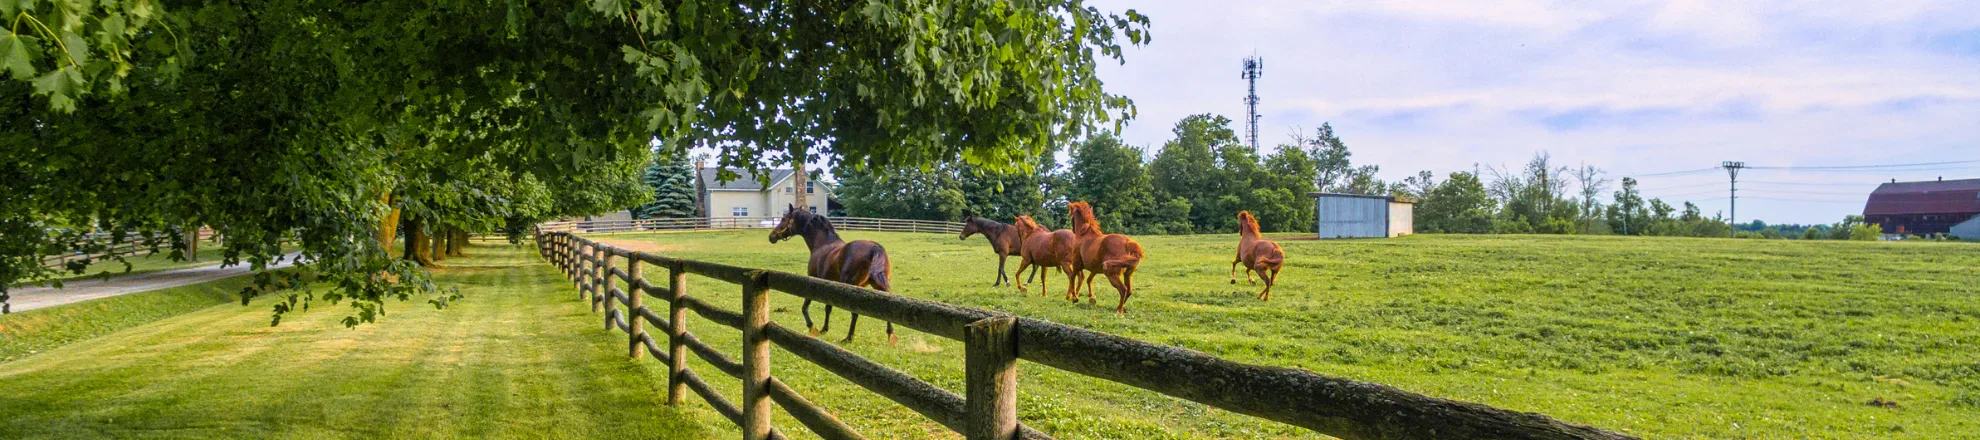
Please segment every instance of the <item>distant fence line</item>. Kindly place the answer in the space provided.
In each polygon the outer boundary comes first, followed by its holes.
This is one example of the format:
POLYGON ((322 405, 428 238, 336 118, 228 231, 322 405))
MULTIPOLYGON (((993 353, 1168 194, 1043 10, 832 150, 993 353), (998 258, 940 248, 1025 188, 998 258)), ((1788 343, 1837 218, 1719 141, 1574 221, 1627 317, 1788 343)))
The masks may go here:
MULTIPOLYGON (((86 260, 94 262, 113 255, 120 255, 131 254, 143 249, 150 248, 140 239, 132 239, 138 237, 126 237, 125 241, 106 244, 104 249, 93 252, 79 252, 73 251, 50 255, 40 256, 39 261, 43 267, 60 269, 66 266, 71 260, 86 260)), ((114 235, 107 232, 98 232, 85 235, 90 243, 114 239, 114 235)), ((214 230, 202 227, 196 231, 195 240, 206 240, 215 238, 218 234, 214 230)), ((196 260, 197 244, 194 244, 185 257, 190 261, 196 260)))
MULTIPOLYGON (((769 229, 775 226, 782 217, 713 217, 705 218, 639 219, 635 220, 596 220, 549 222, 539 225, 539 230, 551 232, 604 233, 687 230, 769 229)), ((960 233, 963 228, 963 223, 946 221, 890 219, 855 217, 828 217, 835 229, 848 230, 894 232, 907 232, 960 233)))
POLYGON ((1018 359, 1085 376, 1128 385, 1346 439, 1624 439, 1633 437, 1586 426, 1565 423, 1546 416, 1421 395, 1384 385, 1325 376, 1304 370, 1239 363, 1201 353, 1050 322, 901 296, 800 275, 635 252, 586 239, 568 231, 588 229, 571 224, 563 230, 538 230, 532 235, 541 255, 573 281, 581 300, 589 300, 593 312, 603 312, 604 326, 628 334, 628 356, 637 359, 645 353, 668 365, 668 405, 680 405, 690 389, 741 429, 745 440, 782 439, 784 435, 770 424, 772 402, 819 436, 831 440, 864 439, 853 428, 789 388, 771 372, 771 344, 914 411, 971 440, 1046 439, 1050 436, 1027 427, 1017 419, 1018 359), (965 389, 962 396, 770 320, 768 300, 772 290, 826 303, 855 313, 964 343, 965 389), (742 358, 739 362, 698 340, 686 325, 688 311, 742 334, 742 358), (688 294, 689 273, 741 286, 741 311, 727 310, 688 294), (713 391, 687 362, 689 351, 722 374, 744 381, 740 405, 713 391), (665 282, 655 286, 644 276, 648 266, 665 272, 665 282), (643 303, 647 296, 665 301, 665 317, 643 303), (650 323, 666 335, 664 350, 645 328, 650 323))

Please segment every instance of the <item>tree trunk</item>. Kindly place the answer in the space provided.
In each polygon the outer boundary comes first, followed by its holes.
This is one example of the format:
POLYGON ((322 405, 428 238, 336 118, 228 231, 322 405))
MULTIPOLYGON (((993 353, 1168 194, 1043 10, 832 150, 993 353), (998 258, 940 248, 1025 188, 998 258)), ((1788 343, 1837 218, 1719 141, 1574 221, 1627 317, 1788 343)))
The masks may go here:
MULTIPOLYGON (((795 209, 800 210, 806 210, 808 206, 807 199, 806 183, 808 179, 805 168, 805 161, 803 155, 799 155, 793 159, 794 205, 795 209)), ((770 215, 780 215, 781 213, 774 212, 774 206, 770 215)))
POLYGON ((441 261, 446 259, 446 252, 451 235, 446 232, 437 225, 434 225, 435 234, 431 234, 431 246, 429 249, 429 258, 434 261, 441 261))
POLYGON ((196 225, 190 229, 190 237, 187 243, 186 261, 198 261, 197 255, 198 251, 200 227, 196 225))
POLYGON ((446 248, 446 255, 454 257, 466 257, 463 251, 469 239, 469 234, 465 231, 458 228, 450 228, 450 236, 448 245, 446 248))
MULTIPOLYGON (((395 207, 391 207, 387 214, 380 220, 378 232, 378 238, 381 248, 389 252, 393 247, 396 237, 401 219, 401 213, 399 209, 395 207)), ((381 201, 389 206, 391 201, 390 192, 381 197, 381 201)))
POLYGON ((430 251, 431 239, 425 231, 421 220, 417 218, 411 218, 406 221, 405 230, 407 236, 405 242, 405 258, 423 266, 433 266, 430 251))

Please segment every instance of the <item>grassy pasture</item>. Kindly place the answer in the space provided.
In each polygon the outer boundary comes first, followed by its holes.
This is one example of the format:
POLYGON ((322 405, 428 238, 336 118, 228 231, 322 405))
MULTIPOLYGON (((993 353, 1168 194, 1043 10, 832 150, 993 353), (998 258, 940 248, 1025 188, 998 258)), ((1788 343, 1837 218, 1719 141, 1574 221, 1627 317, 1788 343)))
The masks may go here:
MULTIPOLYGON (((1602 426, 1652 438, 1952 438, 1980 436, 1980 259, 1980 245, 1949 243, 1879 243, 1545 236, 1416 236, 1390 240, 1316 241, 1280 236, 1288 256, 1287 268, 1271 303, 1255 301, 1256 286, 1226 282, 1235 235, 1142 237, 1147 254, 1127 316, 1111 314, 1112 290, 1103 286, 1098 306, 1063 301, 1064 276, 1053 275, 1049 294, 990 287, 996 262, 982 238, 961 242, 951 235, 847 232, 846 239, 876 239, 890 250, 899 294, 1010 312, 1208 352, 1240 361, 1294 367, 1602 426), (1874 398, 1898 402, 1895 408, 1869 405, 1874 398)), ((1305 432, 1031 364, 1022 365, 1020 418, 1061 438, 1311 437, 1305 432)), ((930 437, 939 427, 783 353, 774 373, 876 438, 930 437)), ((620 235, 605 238, 679 256, 802 273, 805 252, 802 243, 768 244, 763 231, 725 233, 620 235)), ((899 346, 886 346, 877 322, 866 321, 851 349, 955 391, 962 386, 961 345, 906 331, 899 346)), ((734 286, 708 280, 690 283, 692 291, 733 309, 739 302, 734 286)), ((740 337, 706 321, 692 320, 703 340, 737 351, 740 337)), ((776 294, 772 319, 801 328, 795 298, 776 294)), ((846 315, 837 314, 831 339, 842 338, 846 315)), ((720 380, 724 392, 740 395, 737 383, 720 380)))
MULTIPOLYGON (((1149 253, 1127 316, 1114 316, 1104 287, 1100 306, 1063 302, 1064 276, 1054 275, 1047 295, 989 286, 996 265, 981 237, 960 243, 953 236, 848 232, 846 238, 879 240, 893 255, 898 293, 1064 322, 1254 363, 1290 366, 1623 430, 1649 438, 1964 438, 1980 435, 1980 291, 1980 246, 1937 243, 1869 243, 1535 236, 1428 236, 1358 241, 1282 240, 1290 259, 1281 285, 1269 304, 1253 300, 1257 287, 1225 283, 1235 235, 1141 238, 1149 253), (1869 406, 1877 398, 1898 402, 1895 408, 1869 406)), ((290 316, 281 327, 266 328, 267 304, 213 306, 0 363, 0 438, 589 438, 627 435, 644 438, 729 438, 735 430, 694 396, 684 408, 665 407, 662 365, 623 358, 624 335, 607 331, 555 272, 521 248, 477 246, 436 275, 469 296, 448 310, 402 302, 378 323, 349 330, 335 324, 342 307, 290 316)), ((1020 366, 1020 417, 1028 424, 1067 439, 1162 438, 1312 438, 1307 432, 1026 363, 1020 366)), ((774 353, 774 374, 873 438, 954 438, 940 427, 783 352, 774 353)), ((602 236, 648 250, 733 264, 802 271, 802 243, 767 244, 764 230, 747 232, 602 236)), ((962 388, 961 344, 902 329, 900 345, 886 345, 878 322, 867 320, 849 349, 954 391, 962 388)), ((693 277, 692 293, 729 308, 740 306, 737 286, 693 277)), ((688 323, 703 340, 735 354, 740 334, 697 318, 688 323)), ((793 328, 804 326, 794 297, 773 294, 773 319, 793 328)), ((740 384, 695 361, 699 371, 727 396, 740 397, 740 384)), ((813 438, 781 414, 776 424, 797 438, 813 438)), ((829 339, 842 338, 847 316, 839 312, 829 339)))
POLYGON ((53 307, 0 318, 0 325, 22 331, 5 334, 4 351, 18 338, 37 337, 88 322, 119 320, 132 309, 162 310, 196 303, 168 318, 137 324, 88 340, 67 339, 36 345, 40 353, 0 363, 0 438, 366 438, 613 438, 697 439, 720 435, 719 415, 703 407, 678 408, 663 406, 664 368, 650 361, 635 363, 623 358, 624 340, 603 337, 596 319, 572 300, 563 278, 521 247, 470 247, 476 258, 451 259, 435 274, 442 284, 459 287, 470 298, 444 311, 419 302, 391 303, 379 323, 348 329, 337 323, 347 309, 319 303, 318 310, 289 315, 279 327, 268 327, 270 296, 246 306, 226 303, 242 278, 53 307))

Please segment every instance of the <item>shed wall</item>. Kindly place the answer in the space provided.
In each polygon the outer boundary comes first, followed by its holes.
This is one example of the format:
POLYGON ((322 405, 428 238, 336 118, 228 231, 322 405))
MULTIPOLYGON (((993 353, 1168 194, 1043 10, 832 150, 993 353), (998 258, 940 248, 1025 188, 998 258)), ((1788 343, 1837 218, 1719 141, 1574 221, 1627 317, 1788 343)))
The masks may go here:
POLYGON ((1333 197, 1323 196, 1315 198, 1316 203, 1317 232, 1319 238, 1380 238, 1388 236, 1389 218, 1388 201, 1380 198, 1348 197, 1333 197))
POLYGON ((1413 234, 1413 204, 1400 202, 1388 202, 1388 237, 1396 237, 1413 234))
POLYGON ((1950 235, 1958 236, 1963 240, 1980 240, 1980 217, 1975 217, 1952 227, 1950 231, 1950 235))

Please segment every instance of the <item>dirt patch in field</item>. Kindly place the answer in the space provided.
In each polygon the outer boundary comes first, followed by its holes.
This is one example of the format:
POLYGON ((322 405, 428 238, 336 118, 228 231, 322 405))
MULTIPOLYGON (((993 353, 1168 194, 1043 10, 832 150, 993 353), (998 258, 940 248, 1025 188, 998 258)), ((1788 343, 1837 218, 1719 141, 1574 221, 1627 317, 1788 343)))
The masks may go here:
POLYGON ((614 247, 652 254, 663 254, 673 251, 681 250, 682 247, 675 245, 664 245, 657 243, 646 241, 619 239, 606 239, 603 238, 594 240, 614 247))

